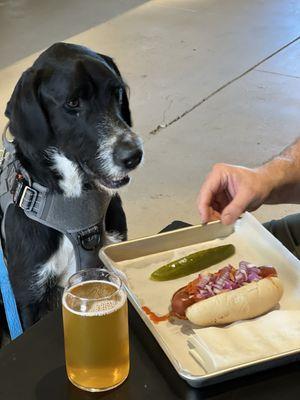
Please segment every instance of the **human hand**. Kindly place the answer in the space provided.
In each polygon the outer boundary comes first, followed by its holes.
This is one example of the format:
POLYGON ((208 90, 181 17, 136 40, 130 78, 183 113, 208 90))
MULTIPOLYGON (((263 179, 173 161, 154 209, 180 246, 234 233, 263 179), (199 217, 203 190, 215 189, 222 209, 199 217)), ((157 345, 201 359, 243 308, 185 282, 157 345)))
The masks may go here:
POLYGON ((272 180, 262 168, 252 169, 226 164, 216 164, 206 178, 200 190, 197 202, 199 212, 203 223, 206 223, 215 219, 220 219, 222 223, 227 224, 234 223, 239 216, 246 210, 252 211, 261 206, 272 190, 272 180))

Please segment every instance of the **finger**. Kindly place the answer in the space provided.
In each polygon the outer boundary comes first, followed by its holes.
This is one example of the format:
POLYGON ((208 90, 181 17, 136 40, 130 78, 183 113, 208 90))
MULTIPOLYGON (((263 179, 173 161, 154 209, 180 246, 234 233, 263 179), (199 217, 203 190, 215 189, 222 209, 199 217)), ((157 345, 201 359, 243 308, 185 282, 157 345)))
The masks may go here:
POLYGON ((221 214, 221 219, 222 223, 226 224, 226 225, 234 223, 247 208, 247 207, 251 201, 251 197, 248 191, 240 191, 242 192, 238 192, 234 199, 225 208, 221 214))
POLYGON ((200 190, 197 202, 198 208, 202 222, 206 224, 209 220, 210 216, 210 208, 212 204, 213 199, 215 195, 218 191, 220 186, 220 181, 218 177, 214 177, 210 174, 203 184, 200 190))

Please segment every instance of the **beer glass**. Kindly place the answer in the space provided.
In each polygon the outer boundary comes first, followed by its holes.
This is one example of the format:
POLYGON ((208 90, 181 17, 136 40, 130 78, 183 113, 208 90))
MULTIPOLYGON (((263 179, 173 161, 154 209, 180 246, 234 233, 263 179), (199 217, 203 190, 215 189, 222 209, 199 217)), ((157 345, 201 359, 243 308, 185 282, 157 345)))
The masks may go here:
POLYGON ((63 293, 63 315, 65 350, 66 366, 68 377, 73 384, 82 389, 93 392, 109 390, 119 385, 127 378, 129 371, 129 347, 127 297, 122 282, 118 276, 104 269, 90 268, 79 272, 71 276, 63 293))

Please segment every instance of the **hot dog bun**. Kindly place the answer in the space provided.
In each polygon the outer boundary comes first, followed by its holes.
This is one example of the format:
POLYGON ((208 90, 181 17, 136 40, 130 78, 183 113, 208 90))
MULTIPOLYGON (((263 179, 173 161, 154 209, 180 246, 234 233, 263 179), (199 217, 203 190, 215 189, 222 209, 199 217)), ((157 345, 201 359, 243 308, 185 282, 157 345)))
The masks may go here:
POLYGON ((237 289, 225 292, 219 294, 193 304, 186 309, 186 317, 193 323, 202 327, 217 325, 222 325, 234 322, 234 321, 248 319, 256 317, 272 309, 278 303, 282 296, 283 292, 283 288, 280 280, 276 277, 270 277, 249 283, 237 289))

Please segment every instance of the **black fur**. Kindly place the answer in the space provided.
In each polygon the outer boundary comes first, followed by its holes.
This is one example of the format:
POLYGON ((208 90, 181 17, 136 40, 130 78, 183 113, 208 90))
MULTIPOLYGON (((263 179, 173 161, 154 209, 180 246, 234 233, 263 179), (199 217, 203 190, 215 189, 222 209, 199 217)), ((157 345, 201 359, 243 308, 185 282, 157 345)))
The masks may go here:
MULTIPOLYGON (((126 174, 138 165, 142 156, 140 140, 131 130, 131 118, 126 88, 119 71, 113 60, 109 57, 95 53, 85 47, 62 43, 56 43, 40 55, 31 68, 24 72, 17 84, 7 106, 5 114, 9 119, 9 126, 14 139, 17 157, 34 180, 55 192, 62 193, 60 183, 61 175, 54 169, 51 154, 53 150, 61 152, 80 168, 85 188, 103 186, 109 188, 117 188, 127 182, 126 174), (113 164, 110 170, 105 159, 110 150, 113 164)), ((57 288, 57 276, 52 276, 43 287, 36 287, 36 276, 38 271, 59 248, 61 237, 60 233, 27 218, 21 209, 15 206, 10 206, 6 218, 6 240, 3 247, 13 288, 20 311, 22 322, 25 329, 31 325, 53 306, 49 300, 53 297, 57 288)), ((127 235, 127 224, 120 197, 116 194, 112 198, 105 220, 106 229, 120 234, 125 239, 127 235)))

